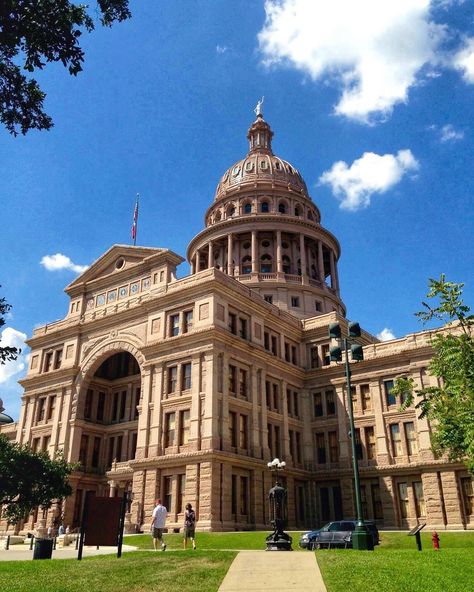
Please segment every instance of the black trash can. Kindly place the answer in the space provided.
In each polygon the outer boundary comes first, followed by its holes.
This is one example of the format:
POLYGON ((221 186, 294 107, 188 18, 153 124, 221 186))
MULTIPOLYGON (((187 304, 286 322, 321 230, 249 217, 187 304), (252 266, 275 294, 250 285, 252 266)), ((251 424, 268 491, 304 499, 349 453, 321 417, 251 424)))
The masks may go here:
POLYGON ((53 545, 54 539, 35 539, 33 559, 51 559, 52 557, 53 545))

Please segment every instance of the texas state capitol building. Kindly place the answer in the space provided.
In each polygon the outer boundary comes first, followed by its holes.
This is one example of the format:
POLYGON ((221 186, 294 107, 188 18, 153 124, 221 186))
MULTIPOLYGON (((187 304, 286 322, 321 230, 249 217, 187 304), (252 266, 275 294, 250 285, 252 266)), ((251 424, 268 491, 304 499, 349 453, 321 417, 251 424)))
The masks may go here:
MULTIPOLYGON (((32 530, 40 519, 62 514, 65 525, 78 526, 86 492, 121 496, 124 490, 133 491, 129 529, 148 525, 155 499, 160 496, 169 511, 168 527, 182 527, 185 503, 194 504, 200 530, 268 529, 268 492, 274 479, 266 464, 275 457, 287 461, 283 479, 288 491, 290 528, 306 528, 334 519, 356 516, 343 365, 329 361, 328 324, 338 321, 346 331, 346 309, 341 296, 337 267, 341 249, 335 236, 321 225, 321 215, 296 167, 272 153, 272 130, 259 111, 248 132, 249 152, 223 174, 205 218, 205 228, 191 240, 187 252, 192 274, 177 280, 176 268, 184 259, 168 249, 114 245, 65 289, 71 301, 65 319, 36 329, 30 341, 31 355, 15 438, 37 450, 63 450, 67 459, 82 466, 72 475, 73 495, 51 509, 47 517, 37 511, 23 527, 32 530)), ((421 521, 433 529, 474 527, 473 482, 463 466, 435 459, 430 450, 430 424, 412 409, 400 412, 400 402, 390 394, 395 377, 411 376, 419 386, 437 383, 427 372, 433 332, 426 331, 383 343, 363 331, 364 361, 351 365, 364 515, 383 527, 407 528, 421 521)))

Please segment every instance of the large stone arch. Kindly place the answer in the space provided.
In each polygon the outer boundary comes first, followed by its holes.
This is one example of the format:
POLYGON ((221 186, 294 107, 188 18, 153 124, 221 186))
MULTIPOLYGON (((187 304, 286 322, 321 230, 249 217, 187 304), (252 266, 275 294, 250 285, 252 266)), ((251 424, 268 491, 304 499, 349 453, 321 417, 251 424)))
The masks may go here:
POLYGON ((135 337, 119 335, 121 336, 112 336, 93 345, 91 349, 85 350, 84 358, 81 362, 81 366, 74 382, 71 413, 71 420, 76 418, 78 404, 81 393, 105 359, 117 353, 124 352, 130 353, 136 360, 139 366, 141 375, 143 376, 145 367, 146 360, 144 355, 141 350, 143 344, 135 337))

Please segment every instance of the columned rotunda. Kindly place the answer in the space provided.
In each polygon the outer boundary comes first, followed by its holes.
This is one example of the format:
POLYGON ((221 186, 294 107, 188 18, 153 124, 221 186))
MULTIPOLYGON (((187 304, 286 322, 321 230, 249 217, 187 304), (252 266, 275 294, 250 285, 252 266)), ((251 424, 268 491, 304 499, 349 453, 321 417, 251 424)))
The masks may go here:
MULTIPOLYGON (((185 503, 190 502, 196 510, 198 530, 246 530, 269 528, 267 497, 273 478, 266 464, 275 457, 285 461, 284 484, 288 492, 290 528, 312 528, 332 519, 355 517, 355 506, 344 367, 330 360, 328 326, 337 321, 347 333, 346 307, 342 301, 337 269, 341 251, 337 239, 321 225, 321 216, 298 169, 272 152, 273 132, 260 112, 248 131, 249 153, 224 172, 205 218, 205 227, 190 243, 186 254, 192 272, 179 280, 175 270, 185 259, 165 248, 114 245, 65 289, 71 301, 65 318, 35 329, 28 343, 31 348, 19 422, 0 423, 0 433, 51 455, 60 450, 79 467, 72 475, 73 496, 59 501, 46 513, 40 507, 20 525, 23 531, 34 531, 59 522, 78 527, 86 494, 120 496, 129 490, 135 494, 125 524, 130 533, 147 527, 155 499, 160 496, 169 511, 168 528, 183 528, 185 503)), ((410 528, 422 521, 435 528, 474 528, 474 499, 472 481, 464 466, 433 457, 430 446, 430 423, 412 408, 401 411, 401 402, 391 392, 398 376, 412 377, 418 386, 436 385, 436 379, 427 373, 435 331, 424 331, 383 343, 362 330, 363 361, 352 365, 352 393, 364 515, 383 528, 410 528)), ((0 514, 0 530, 7 528, 0 514)))

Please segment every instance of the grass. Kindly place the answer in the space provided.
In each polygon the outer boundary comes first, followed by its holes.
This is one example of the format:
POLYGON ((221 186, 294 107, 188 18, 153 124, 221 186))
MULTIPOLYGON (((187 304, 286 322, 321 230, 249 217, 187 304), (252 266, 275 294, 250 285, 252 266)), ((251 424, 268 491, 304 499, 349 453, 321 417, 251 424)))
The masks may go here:
MULTIPOLYGON (((121 559, 111 556, 88 557, 82 560, 24 561, 0 561, 0 589, 11 592, 149 592, 160 590, 171 592, 216 592, 238 550, 253 550, 264 549, 266 532, 234 532, 230 533, 197 533, 198 550, 182 551, 182 536, 178 534, 164 535, 169 549, 166 553, 152 551, 152 540, 149 534, 129 536, 125 537, 125 544, 139 547, 141 551, 125 553, 121 559)), ((382 543, 373 553, 348 550, 316 550, 316 556, 329 592, 417 592, 423 590, 434 592, 465 592, 474 590, 474 532, 440 532, 441 549, 438 553, 432 550, 431 533, 422 533, 423 552, 417 552, 414 537, 409 537, 403 532, 382 533, 382 543)), ((295 551, 306 553, 298 548, 299 533, 292 533, 295 551)))
POLYGON ((220 585, 236 553, 221 551, 198 551, 176 553, 148 552, 144 551, 125 553, 120 560, 113 556, 101 556, 86 558, 80 561, 76 559, 51 561, 16 561, 0 562, 0 588, 6 592, 149 592, 160 590, 186 592, 216 592, 220 585))
POLYGON ((370 592, 414 592, 425 590, 432 592, 471 592, 474 588, 474 532, 461 533, 445 532, 439 533, 441 550, 437 552, 432 549, 431 533, 422 533, 422 553, 417 550, 414 537, 408 537, 406 533, 381 533, 381 545, 377 547, 374 552, 334 550, 317 550, 316 555, 328 592, 370 592))

